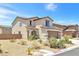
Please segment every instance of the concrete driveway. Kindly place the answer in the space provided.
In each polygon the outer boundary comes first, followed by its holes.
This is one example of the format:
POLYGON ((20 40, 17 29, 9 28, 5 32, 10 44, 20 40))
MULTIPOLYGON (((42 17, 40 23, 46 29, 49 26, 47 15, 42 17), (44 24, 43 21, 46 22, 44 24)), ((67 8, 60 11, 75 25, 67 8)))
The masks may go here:
POLYGON ((76 48, 72 50, 65 52, 54 56, 79 56, 79 47, 77 48, 76 48))

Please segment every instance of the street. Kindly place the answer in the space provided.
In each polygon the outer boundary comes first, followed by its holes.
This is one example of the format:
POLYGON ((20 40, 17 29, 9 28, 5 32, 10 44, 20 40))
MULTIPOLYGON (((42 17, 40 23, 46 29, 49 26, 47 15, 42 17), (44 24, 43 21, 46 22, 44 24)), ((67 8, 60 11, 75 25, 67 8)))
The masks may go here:
POLYGON ((68 51, 54 56, 79 56, 79 47, 74 49, 70 51, 68 51))

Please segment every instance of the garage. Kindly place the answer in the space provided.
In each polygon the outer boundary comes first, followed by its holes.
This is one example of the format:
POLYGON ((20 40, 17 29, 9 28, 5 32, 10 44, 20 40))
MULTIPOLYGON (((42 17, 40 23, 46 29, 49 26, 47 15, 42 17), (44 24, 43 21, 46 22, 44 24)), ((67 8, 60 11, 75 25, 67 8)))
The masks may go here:
POLYGON ((60 32, 58 31, 48 31, 48 39, 52 37, 59 38, 60 38, 60 32))

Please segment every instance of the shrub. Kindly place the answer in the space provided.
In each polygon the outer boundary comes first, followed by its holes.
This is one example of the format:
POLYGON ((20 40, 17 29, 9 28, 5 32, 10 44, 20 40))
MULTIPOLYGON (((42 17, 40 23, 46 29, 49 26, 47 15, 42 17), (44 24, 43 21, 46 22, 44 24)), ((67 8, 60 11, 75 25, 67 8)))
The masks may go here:
POLYGON ((61 40, 60 38, 59 42, 56 38, 51 38, 50 40, 49 38, 50 47, 53 48, 65 48, 65 40, 61 40))
POLYGON ((0 53, 3 53, 2 49, 0 49, 0 53))
POLYGON ((45 46, 49 46, 49 42, 43 42, 44 47, 45 46))
POLYGON ((16 42, 16 40, 15 39, 11 39, 10 42, 16 42))
POLYGON ((20 44, 22 45, 26 45, 27 42, 25 41, 21 41, 20 44))
POLYGON ((5 51, 5 53, 8 53, 8 51, 5 51))
POLYGON ((56 38, 53 37, 49 39, 50 47, 53 48, 57 48, 57 43, 58 43, 56 38))
POLYGON ((67 39, 72 39, 73 37, 69 35, 64 35, 64 38, 67 39))
POLYGON ((2 45, 1 43, 0 46, 2 45))
POLYGON ((68 36, 64 36, 63 40, 65 40, 65 43, 69 44, 73 44, 72 43, 69 39, 71 38, 68 36))
POLYGON ((41 44, 39 42, 35 41, 33 41, 32 44, 33 48, 36 49, 40 49, 41 48, 41 44))
POLYGON ((58 44, 57 45, 58 48, 66 48, 65 44, 65 40, 59 40, 58 44))
POLYGON ((28 38, 28 40, 36 40, 35 36, 34 35, 30 35, 28 38))
POLYGON ((43 42, 42 39, 39 39, 40 44, 43 42))

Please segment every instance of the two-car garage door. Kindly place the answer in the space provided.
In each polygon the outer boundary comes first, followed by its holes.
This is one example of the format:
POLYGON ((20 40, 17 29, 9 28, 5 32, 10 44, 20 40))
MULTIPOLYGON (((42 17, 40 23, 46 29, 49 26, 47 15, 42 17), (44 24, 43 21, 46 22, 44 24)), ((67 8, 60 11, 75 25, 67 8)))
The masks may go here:
POLYGON ((60 38, 60 33, 57 31, 48 31, 48 38, 55 37, 56 38, 60 38))

